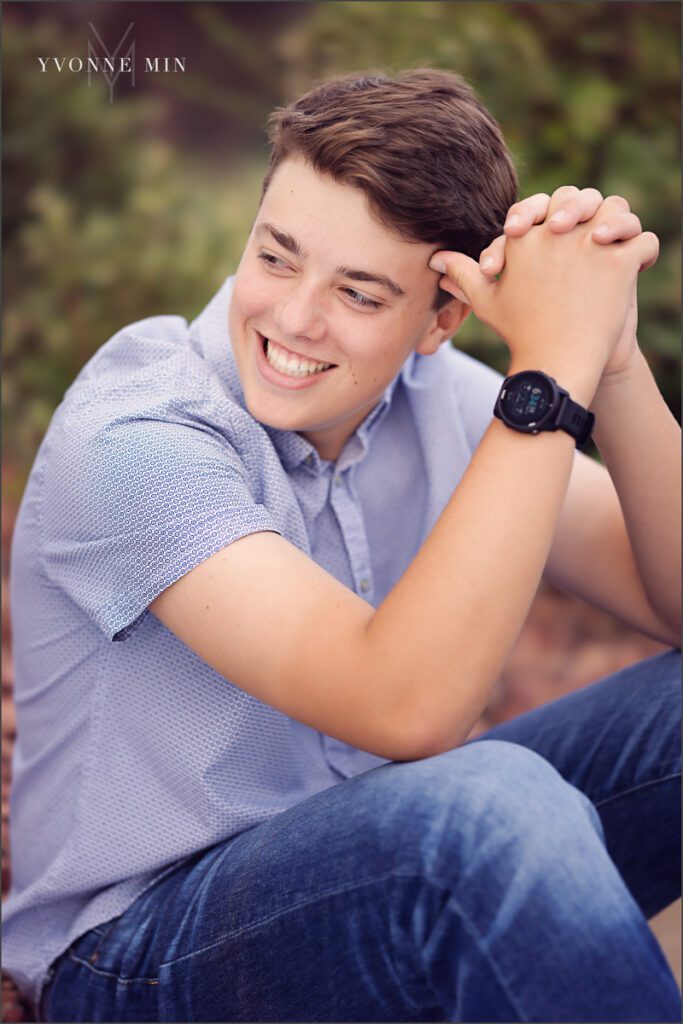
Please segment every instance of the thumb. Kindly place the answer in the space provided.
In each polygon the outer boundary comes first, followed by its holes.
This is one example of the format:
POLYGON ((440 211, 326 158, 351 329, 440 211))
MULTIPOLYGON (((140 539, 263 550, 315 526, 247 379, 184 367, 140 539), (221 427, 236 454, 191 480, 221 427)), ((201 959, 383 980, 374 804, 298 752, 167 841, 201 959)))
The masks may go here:
POLYGON ((464 254, 451 251, 442 250, 433 254, 429 263, 430 268, 444 275, 439 282, 439 287, 447 291, 468 305, 474 308, 483 289, 492 284, 483 274, 478 263, 464 254))

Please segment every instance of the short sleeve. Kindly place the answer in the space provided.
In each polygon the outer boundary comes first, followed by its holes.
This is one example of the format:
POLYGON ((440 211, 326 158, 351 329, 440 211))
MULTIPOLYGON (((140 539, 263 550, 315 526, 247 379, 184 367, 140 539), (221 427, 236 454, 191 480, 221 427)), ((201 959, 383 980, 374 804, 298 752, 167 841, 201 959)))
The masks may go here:
MULTIPOLYGON (((76 408, 53 433, 51 450, 46 461, 42 498, 41 555, 47 577, 76 603, 110 639, 125 639, 139 623, 151 601, 167 587, 216 552, 243 536, 260 531, 279 531, 270 512, 254 499, 243 462, 228 438, 195 412, 166 403, 164 408, 106 419, 94 428, 79 429, 76 408)), ((79 404, 81 415, 88 416, 87 403, 79 404)))

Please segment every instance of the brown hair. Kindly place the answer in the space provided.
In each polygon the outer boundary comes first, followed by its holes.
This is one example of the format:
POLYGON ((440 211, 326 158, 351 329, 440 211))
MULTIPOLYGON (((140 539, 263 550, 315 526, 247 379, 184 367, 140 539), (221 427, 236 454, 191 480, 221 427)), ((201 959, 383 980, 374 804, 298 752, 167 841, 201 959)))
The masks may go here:
MULTIPOLYGON (((276 168, 288 155, 302 155, 319 173, 327 173, 340 183, 356 186, 366 194, 373 215, 386 227, 408 241, 432 242, 436 247, 460 251, 477 260, 482 249, 501 233, 508 208, 517 199, 517 180, 514 166, 497 123, 460 75, 442 70, 417 68, 391 77, 382 73, 344 76, 319 84, 288 106, 276 109, 269 117, 267 131, 272 151, 262 190, 262 200, 276 168)), ((435 309, 451 299, 439 288, 435 309)))

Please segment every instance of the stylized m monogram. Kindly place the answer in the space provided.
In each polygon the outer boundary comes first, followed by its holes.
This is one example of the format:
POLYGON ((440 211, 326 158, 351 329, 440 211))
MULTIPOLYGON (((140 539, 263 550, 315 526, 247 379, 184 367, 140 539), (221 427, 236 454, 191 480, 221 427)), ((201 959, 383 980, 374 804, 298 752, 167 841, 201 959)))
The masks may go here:
POLYGON ((88 85, 91 85, 91 59, 94 58, 97 63, 102 65, 103 74, 109 87, 110 96, 109 103, 113 102, 113 89, 122 69, 122 58, 130 57, 131 75, 131 84, 135 86, 135 39, 129 38, 128 48, 124 53, 119 53, 133 29, 134 22, 130 23, 112 54, 102 40, 93 23, 89 24, 103 53, 98 53, 91 40, 88 38, 88 85), (118 70, 114 70, 118 65, 118 70))

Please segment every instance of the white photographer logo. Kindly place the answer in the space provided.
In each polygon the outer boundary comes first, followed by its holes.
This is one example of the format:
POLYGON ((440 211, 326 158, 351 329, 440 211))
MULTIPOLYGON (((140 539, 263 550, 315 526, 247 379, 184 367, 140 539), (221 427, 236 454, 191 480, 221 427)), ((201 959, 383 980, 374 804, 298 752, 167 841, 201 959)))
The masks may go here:
MULTIPOLYGON (((50 67, 55 68, 59 74, 65 70, 74 74, 86 72, 88 76, 88 85, 90 85, 93 73, 102 74, 109 87, 109 101, 113 103, 113 91, 115 83, 121 74, 130 74, 130 85, 135 86, 136 60, 136 45, 131 33, 135 23, 131 21, 113 51, 109 50, 93 23, 88 23, 95 39, 88 38, 88 53, 85 61, 80 57, 36 57, 42 73, 47 73, 50 67)), ((144 57, 144 72, 185 72, 186 57, 155 57, 144 57)))

